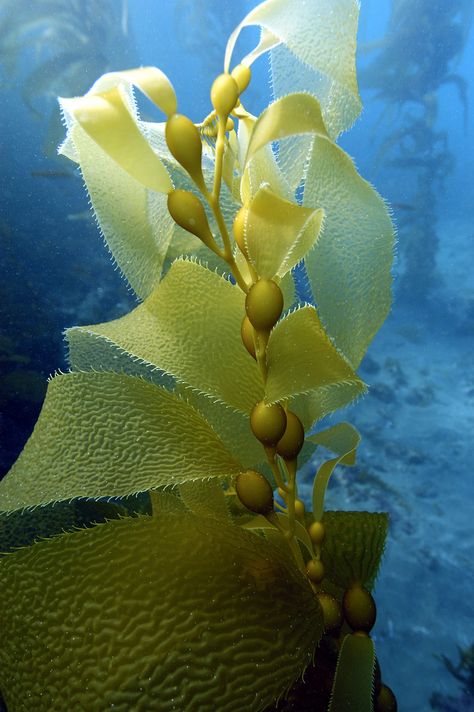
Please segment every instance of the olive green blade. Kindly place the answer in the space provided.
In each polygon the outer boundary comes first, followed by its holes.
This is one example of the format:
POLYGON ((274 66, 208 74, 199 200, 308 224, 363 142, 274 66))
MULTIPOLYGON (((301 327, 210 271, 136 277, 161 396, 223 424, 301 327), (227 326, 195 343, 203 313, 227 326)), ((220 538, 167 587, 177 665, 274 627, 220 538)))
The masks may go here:
POLYGON ((339 655, 329 708, 328 712, 372 712, 373 673, 375 664, 375 653, 374 644, 369 636, 351 634, 344 638, 339 655))
POLYGON ((0 561, 0 626, 3 634, 0 652, 0 685, 10 712, 19 712, 27 708, 39 712, 82 710, 179 710, 183 712, 249 712, 262 710, 302 675, 322 634, 321 614, 313 592, 291 559, 291 555, 252 533, 216 519, 160 513, 155 517, 127 518, 58 537, 12 554, 0 561))

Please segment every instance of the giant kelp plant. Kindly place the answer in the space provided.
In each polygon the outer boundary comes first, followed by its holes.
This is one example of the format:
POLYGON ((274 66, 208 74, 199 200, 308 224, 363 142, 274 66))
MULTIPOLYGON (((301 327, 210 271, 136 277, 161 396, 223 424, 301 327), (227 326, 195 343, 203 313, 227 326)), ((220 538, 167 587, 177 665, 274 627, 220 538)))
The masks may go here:
POLYGON ((389 310, 393 231, 385 204, 335 141, 361 112, 354 66, 358 6, 356 0, 266 1, 249 13, 228 40, 223 70, 211 87, 212 112, 197 125, 179 112, 173 86, 159 69, 148 67, 103 75, 84 97, 61 100, 68 133, 60 152, 79 164, 99 223, 115 261, 142 302, 132 312, 115 321, 67 330, 71 372, 52 377, 35 431, 0 487, 2 549, 9 553, 0 560, 0 617, 4 635, 0 655, 0 685, 9 710, 210 710, 230 711, 288 709, 381 711, 397 709, 392 691, 382 683, 370 632, 377 616, 372 589, 385 543, 387 516, 381 513, 324 511, 325 490, 336 465, 353 465, 360 436, 347 422, 321 429, 321 418, 360 397, 367 388, 355 371, 389 310), (251 79, 251 64, 269 51, 275 99, 258 118, 245 109, 241 97, 251 79), (334 452, 316 471, 310 512, 298 496, 298 469, 319 446, 334 452), (260 44, 239 62, 233 62, 238 35, 248 24, 261 26, 260 44), (164 123, 143 122, 138 115, 133 88, 145 94, 167 117, 164 123), (294 273, 305 274, 310 301, 300 303, 294 273))

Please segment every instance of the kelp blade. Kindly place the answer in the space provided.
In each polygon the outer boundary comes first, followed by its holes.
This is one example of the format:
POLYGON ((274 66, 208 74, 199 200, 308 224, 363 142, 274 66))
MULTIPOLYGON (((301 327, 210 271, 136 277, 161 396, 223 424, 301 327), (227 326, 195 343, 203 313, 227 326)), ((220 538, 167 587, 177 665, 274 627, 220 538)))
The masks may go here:
POLYGON ((71 373, 55 377, 50 383, 45 402, 35 429, 18 460, 0 484, 0 511, 10 511, 78 497, 118 497, 195 479, 226 478, 236 474, 244 468, 229 454, 222 442, 204 419, 184 401, 165 390, 138 378, 112 373, 71 373))
POLYGON ((242 712, 263 710, 302 674, 322 633, 320 614, 310 587, 295 567, 289 555, 254 534, 216 520, 186 515, 161 515, 124 519, 59 537, 5 557, 0 563, 0 622, 3 638, 0 654, 0 685, 10 712, 28 709, 38 712, 63 712, 104 709, 195 712, 242 712))
POLYGON ((372 712, 373 673, 375 662, 375 651, 373 642, 369 636, 352 634, 345 637, 340 650, 332 692, 331 700, 328 712, 372 712))

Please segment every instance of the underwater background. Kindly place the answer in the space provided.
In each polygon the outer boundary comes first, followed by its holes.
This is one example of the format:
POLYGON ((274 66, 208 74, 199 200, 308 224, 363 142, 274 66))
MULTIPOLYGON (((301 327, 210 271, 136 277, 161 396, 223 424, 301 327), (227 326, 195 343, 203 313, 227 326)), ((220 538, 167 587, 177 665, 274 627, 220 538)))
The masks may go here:
MULTIPOLYGON (((361 367, 361 377, 370 384, 369 394, 341 416, 356 424, 363 437, 355 470, 335 472, 329 489, 328 508, 390 512, 391 522, 387 550, 375 592, 379 611, 374 637, 384 676, 396 693, 402 712, 474 710, 474 561, 472 455, 474 427, 474 118, 474 65, 473 0, 361 0, 358 66, 364 112, 354 128, 340 140, 362 173, 391 204, 398 231, 394 306, 361 367)), ((67 326, 104 322, 128 312, 135 302, 113 266, 91 214, 80 175, 54 152, 64 134, 55 97, 83 94, 102 72, 146 64, 158 66, 170 77, 180 97, 180 110, 196 120, 208 112, 210 83, 221 69, 226 38, 255 1, 177 0, 0 0, 0 374, 0 477, 8 470, 29 436, 40 410, 48 375, 66 367, 62 330, 67 326)), ((266 60, 258 60, 246 104, 256 114, 268 103, 266 60)), ((309 497, 311 464, 301 473, 301 494, 309 497)))

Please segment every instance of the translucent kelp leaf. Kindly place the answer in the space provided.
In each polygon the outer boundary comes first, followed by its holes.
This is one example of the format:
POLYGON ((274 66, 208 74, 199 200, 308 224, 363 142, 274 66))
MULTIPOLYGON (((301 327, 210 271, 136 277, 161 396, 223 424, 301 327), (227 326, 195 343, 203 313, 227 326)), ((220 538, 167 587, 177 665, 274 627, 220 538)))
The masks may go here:
POLYGON ((350 634, 345 637, 340 649, 328 712, 373 712, 373 676, 375 664, 375 648, 372 639, 368 636, 361 636, 350 634))
POLYGON ((195 408, 212 427, 232 455, 243 465, 247 468, 255 467, 267 460, 264 449, 259 441, 255 437, 251 431, 248 413, 242 413, 210 398, 206 395, 181 384, 176 384, 176 392, 195 408))
POLYGON ((357 430, 348 423, 340 423, 308 438, 313 444, 320 445, 328 449, 337 454, 337 458, 332 458, 321 465, 318 470, 313 482, 312 501, 313 518, 317 521, 321 519, 324 509, 324 500, 326 489, 333 471, 338 464, 351 466, 355 464, 356 454, 356 450, 360 442, 360 436, 357 430))
POLYGON ((303 70, 308 79, 301 88, 315 94, 321 103, 329 131, 333 137, 351 126, 361 109, 355 70, 356 37, 359 5, 355 0, 321 0, 317 2, 302 2, 298 0, 267 0, 252 10, 231 34, 226 48, 225 69, 229 69, 233 52, 237 38, 243 28, 250 25, 259 25, 262 30, 259 45, 241 61, 249 66, 263 52, 283 50, 287 61, 272 65, 272 87, 277 97, 294 90, 294 84, 303 70))
MULTIPOLYGON (((131 86, 136 86, 144 92, 151 101, 167 115, 175 113, 177 105, 173 87, 161 70, 153 67, 144 67, 136 69, 106 74, 98 79, 88 93, 83 96, 70 99, 60 98, 60 105, 70 132, 77 122, 94 142, 119 166, 145 187, 158 192, 168 193, 173 187, 168 174, 161 161, 152 149, 137 124, 137 117, 130 103, 131 86)), ((66 138, 66 144, 60 152, 67 154, 69 150, 66 138)))
POLYGON ((323 217, 323 211, 304 208, 295 203, 283 199, 270 190, 267 185, 263 185, 257 192, 247 208, 245 224, 245 241, 249 257, 261 277, 270 279, 276 276, 282 277, 302 259, 315 243, 319 235, 323 217))
POLYGON ((369 589, 373 587, 379 568, 383 554, 388 528, 388 515, 384 513, 352 512, 336 512, 326 511, 322 519, 325 529, 325 537, 321 550, 321 556, 328 579, 344 590, 357 582, 369 589))
POLYGON ((72 373, 58 376, 50 381, 45 401, 33 433, 20 456, 0 485, 0 510, 7 511, 78 497, 104 497, 121 496, 194 479, 231 476, 243 469, 231 456, 212 429, 193 408, 169 392, 139 379, 123 375, 102 373, 72 373))
MULTIPOLYGON (((280 528, 277 528, 275 524, 265 517, 261 515, 257 515, 241 525, 245 529, 253 531, 260 531, 265 534, 265 538, 280 547, 288 547, 295 560, 296 564, 303 574, 306 575, 306 568, 304 559, 298 544, 292 536, 288 538, 284 537, 280 528)), ((294 523, 294 535, 306 548, 309 544, 309 554, 313 555, 313 550, 307 530, 296 520, 294 523)), ((278 513, 277 516, 281 528, 289 530, 288 518, 285 514, 278 513)))
POLYGON ((301 394, 316 392, 322 396, 327 389, 337 388, 339 401, 349 402, 364 391, 365 386, 342 355, 336 350, 323 329, 314 308, 309 306, 305 306, 291 313, 277 324, 271 332, 267 349, 268 374, 266 385, 265 398, 267 402, 276 402, 301 394))
POLYGON ((178 495, 174 487, 173 491, 153 490, 149 493, 152 505, 152 510, 153 516, 172 515, 176 515, 181 516, 185 514, 186 508, 180 497, 178 495))
POLYGON ((214 480, 202 481, 201 479, 182 483, 178 487, 181 500, 191 512, 202 517, 211 516, 217 519, 231 521, 230 514, 226 501, 226 497, 221 482, 214 480))
POLYGON ((295 306, 297 299, 295 281, 292 272, 287 272, 282 278, 280 282, 279 281, 279 286, 283 294, 284 301, 284 305, 283 310, 285 311, 295 306))
POLYGON ((179 710, 183 712, 239 712, 264 710, 298 678, 309 663, 322 633, 321 611, 310 587, 285 550, 224 521, 190 515, 163 515, 119 520, 44 542, 4 558, 0 563, 0 623, 3 636, 0 651, 0 685, 10 712, 20 712, 26 703, 37 712, 107 709, 179 710))
POLYGON ((95 333, 87 327, 72 327, 65 330, 68 354, 68 362, 73 371, 104 371, 129 375, 143 378, 148 381, 172 391, 175 386, 175 380, 158 369, 151 369, 149 364, 138 359, 126 351, 120 350, 114 342, 95 333))
POLYGON ((249 163, 261 148, 272 142, 281 140, 291 136, 308 134, 313 135, 319 135, 327 139, 327 132, 321 114, 320 106, 317 100, 308 94, 294 93, 280 98, 264 110, 255 123, 249 140, 245 162, 245 166, 249 163))
POLYGON ((354 367, 358 366, 370 342, 387 315, 391 301, 391 278, 390 271, 393 259, 394 233, 386 205, 371 185, 360 177, 352 161, 344 151, 331 142, 315 136, 306 177, 303 203, 308 206, 319 205, 325 212, 324 230, 314 249, 307 255, 306 266, 319 315, 330 335, 354 367))
MULTIPOLYGON (((147 363, 152 368, 157 368, 210 396, 246 413, 250 410, 261 397, 263 388, 258 367, 242 345, 240 334, 241 323, 245 312, 243 291, 225 279, 194 262, 179 260, 173 264, 165 278, 146 301, 130 313, 117 320, 98 325, 71 329, 67 333, 74 364, 74 335, 85 331, 110 341, 121 351, 127 352, 131 357, 147 363)), ((91 338, 90 349, 96 348, 91 338)), ((82 343, 83 358, 87 357, 82 343)))
POLYGON ((116 263, 132 288, 140 298, 146 298, 160 279, 169 247, 176 230, 176 225, 169 214, 167 207, 167 196, 149 190, 122 169, 77 125, 72 129, 72 135, 83 177, 86 184, 93 209, 104 237, 116 263))
MULTIPOLYGON (((244 204, 250 201, 262 184, 266 183, 273 192, 284 198, 290 199, 295 195, 281 170, 270 143, 256 152, 247 166, 240 182, 240 199, 244 204)), ((238 138, 239 152, 239 164, 244 166, 249 141, 255 124, 257 120, 255 116, 247 115, 239 120, 238 138)))

